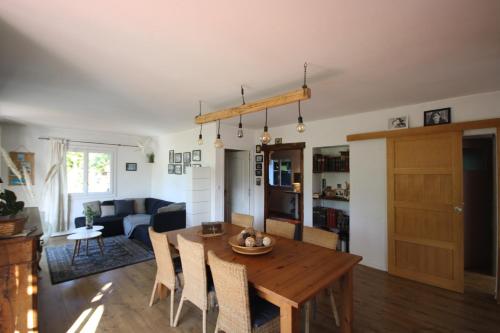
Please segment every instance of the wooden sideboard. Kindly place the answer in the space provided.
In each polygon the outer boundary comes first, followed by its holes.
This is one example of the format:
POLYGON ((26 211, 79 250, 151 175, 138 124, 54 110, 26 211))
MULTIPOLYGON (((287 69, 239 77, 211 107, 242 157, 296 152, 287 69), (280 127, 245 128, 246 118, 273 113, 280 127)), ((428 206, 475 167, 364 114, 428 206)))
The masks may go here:
POLYGON ((38 263, 41 255, 40 238, 43 234, 41 221, 38 208, 27 208, 23 211, 29 216, 24 229, 33 230, 30 234, 24 236, 0 239, 0 332, 4 333, 19 332, 38 332, 37 307, 37 297, 38 263))

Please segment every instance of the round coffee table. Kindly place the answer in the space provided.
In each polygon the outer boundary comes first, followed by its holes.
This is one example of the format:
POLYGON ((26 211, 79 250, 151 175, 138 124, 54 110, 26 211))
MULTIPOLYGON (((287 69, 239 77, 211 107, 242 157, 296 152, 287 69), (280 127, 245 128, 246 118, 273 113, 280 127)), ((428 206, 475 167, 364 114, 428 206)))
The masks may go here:
POLYGON ((89 240, 96 239, 98 245, 102 256, 103 254, 103 247, 104 245, 102 239, 102 232, 98 231, 95 231, 91 229, 84 229, 86 230, 79 231, 73 234, 72 234, 67 237, 68 240, 76 240, 75 245, 71 263, 73 266, 74 260, 76 255, 79 255, 81 242, 82 240, 86 240, 86 254, 88 257, 88 248, 89 240))
POLYGON ((104 229, 104 226, 100 225, 92 225, 94 226, 90 229, 89 229, 86 227, 81 227, 74 229, 74 232, 91 231, 100 231, 104 229))

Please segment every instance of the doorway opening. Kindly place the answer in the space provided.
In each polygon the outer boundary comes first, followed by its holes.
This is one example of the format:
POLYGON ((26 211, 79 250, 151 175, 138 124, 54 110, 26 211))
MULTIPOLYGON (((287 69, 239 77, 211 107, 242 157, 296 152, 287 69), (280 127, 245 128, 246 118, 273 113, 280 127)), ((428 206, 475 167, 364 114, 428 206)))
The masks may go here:
POLYGON ((224 170, 224 221, 232 223, 231 216, 233 212, 237 213, 250 215, 251 205, 251 195, 250 152, 245 150, 233 150, 225 149, 224 170))
POLYGON ((495 181, 495 143, 493 135, 484 135, 480 136, 463 137, 463 164, 464 218, 464 259, 465 285, 466 289, 489 294, 495 294, 495 281, 497 269, 497 234, 495 181))

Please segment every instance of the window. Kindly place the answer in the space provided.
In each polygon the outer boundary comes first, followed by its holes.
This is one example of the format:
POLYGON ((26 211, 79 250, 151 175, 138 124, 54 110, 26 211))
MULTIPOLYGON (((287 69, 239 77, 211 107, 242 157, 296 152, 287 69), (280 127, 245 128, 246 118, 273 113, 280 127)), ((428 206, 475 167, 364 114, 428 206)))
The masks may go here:
POLYGON ((292 185, 291 177, 292 175, 292 166, 290 160, 270 160, 269 165, 269 184, 275 186, 281 186, 286 187, 292 185))
POLYGON ((68 192, 72 194, 96 194, 111 193, 113 189, 113 176, 112 172, 113 158, 113 152, 95 149, 79 148, 73 148, 68 151, 66 156, 67 168, 67 178, 68 192))

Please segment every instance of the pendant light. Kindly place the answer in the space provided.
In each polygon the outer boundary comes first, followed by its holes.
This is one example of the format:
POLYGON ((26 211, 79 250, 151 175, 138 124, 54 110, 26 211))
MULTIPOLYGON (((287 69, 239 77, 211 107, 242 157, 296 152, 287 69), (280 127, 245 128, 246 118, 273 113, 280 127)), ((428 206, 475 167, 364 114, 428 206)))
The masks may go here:
MULTIPOLYGON (((239 138, 243 138, 244 135, 242 125, 242 116, 240 113, 240 116, 237 133, 237 137, 239 138)), ((242 85, 241 87, 242 103, 242 105, 245 105, 244 89, 242 85)))
POLYGON ((261 143, 264 144, 268 144, 271 140, 271 136, 269 132, 268 131, 267 120, 268 114, 268 110, 266 107, 265 112, 265 122, 264 131, 261 137, 260 138, 261 143))
MULTIPOLYGON (((299 114, 298 121, 296 127, 297 132, 302 133, 305 131, 305 124, 303 123, 303 119, 301 113, 301 103, 299 99, 298 104, 298 108, 299 114)), ((306 77, 307 73, 307 62, 305 62, 304 65, 304 82, 302 87, 303 89, 307 89, 306 77)))
MULTIPOLYGON (((203 145, 203 141, 202 130, 203 124, 200 124, 200 131, 197 142, 199 146, 200 145, 203 145)), ((201 109, 202 105, 201 105, 202 103, 200 99, 199 104, 199 116, 201 116, 201 109)))
POLYGON ((215 147, 219 149, 224 147, 223 141, 222 141, 220 133, 220 120, 218 120, 217 137, 214 143, 215 147))

